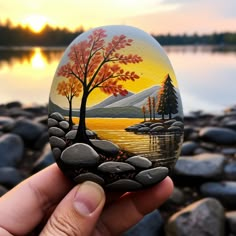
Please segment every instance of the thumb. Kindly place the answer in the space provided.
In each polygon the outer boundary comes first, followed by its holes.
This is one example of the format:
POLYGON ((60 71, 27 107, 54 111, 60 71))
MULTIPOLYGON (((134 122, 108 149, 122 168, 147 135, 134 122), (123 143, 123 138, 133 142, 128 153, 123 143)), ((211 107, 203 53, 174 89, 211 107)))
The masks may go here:
POLYGON ((92 234, 105 202, 105 195, 103 190, 100 186, 95 183, 91 182, 85 182, 80 185, 73 188, 68 194, 59 204, 49 219, 43 230, 40 235, 43 236, 52 236, 56 235, 58 236, 62 235, 73 236, 87 236, 92 234))

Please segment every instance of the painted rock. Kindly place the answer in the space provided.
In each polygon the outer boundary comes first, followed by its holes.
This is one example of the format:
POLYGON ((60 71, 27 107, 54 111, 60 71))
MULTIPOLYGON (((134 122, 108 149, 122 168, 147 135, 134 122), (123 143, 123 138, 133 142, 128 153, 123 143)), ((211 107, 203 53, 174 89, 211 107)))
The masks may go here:
POLYGON ((108 190, 127 191, 133 191, 146 188, 163 180, 173 168, 180 152, 183 136, 183 114, 180 94, 174 72, 170 62, 164 50, 153 37, 139 29, 128 26, 105 26, 90 30, 78 36, 66 49, 57 69, 52 83, 49 101, 49 114, 48 123, 51 148, 58 166, 69 178, 78 183, 88 180, 96 182, 108 190))

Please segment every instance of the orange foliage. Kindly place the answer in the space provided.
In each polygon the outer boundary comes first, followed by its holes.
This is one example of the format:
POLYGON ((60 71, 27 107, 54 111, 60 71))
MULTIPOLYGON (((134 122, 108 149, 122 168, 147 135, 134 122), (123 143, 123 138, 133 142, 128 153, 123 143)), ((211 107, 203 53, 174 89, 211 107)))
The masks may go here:
POLYGON ((133 40, 128 38, 124 35, 117 35, 107 42, 105 40, 107 36, 105 29, 96 29, 89 35, 87 39, 71 46, 70 50, 68 54, 69 59, 68 63, 60 67, 57 73, 58 75, 71 79, 75 79, 80 82, 87 94, 89 94, 96 88, 100 88, 104 93, 116 95, 120 94, 124 96, 128 93, 127 91, 120 82, 129 80, 134 81, 140 77, 133 71, 126 71, 120 67, 122 65, 133 64, 142 62, 142 58, 135 54, 123 55, 121 50, 132 45, 133 40))
POLYGON ((57 87, 57 91, 59 95, 65 96, 68 100, 70 100, 74 97, 78 97, 79 96, 81 91, 82 91, 82 86, 80 82, 75 78, 69 78, 69 80, 65 82, 65 81, 60 82, 57 87))

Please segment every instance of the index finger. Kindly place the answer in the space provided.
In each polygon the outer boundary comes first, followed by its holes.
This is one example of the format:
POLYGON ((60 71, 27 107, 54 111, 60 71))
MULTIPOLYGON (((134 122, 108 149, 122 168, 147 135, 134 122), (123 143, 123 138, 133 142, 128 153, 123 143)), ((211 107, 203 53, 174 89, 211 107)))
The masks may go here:
POLYGON ((69 191, 72 187, 72 183, 67 179, 59 169, 56 164, 54 164, 39 172, 28 179, 27 179, 3 196, 0 200, 0 227, 1 227, 14 235, 24 235, 32 231, 41 221, 51 208, 57 204, 69 191))

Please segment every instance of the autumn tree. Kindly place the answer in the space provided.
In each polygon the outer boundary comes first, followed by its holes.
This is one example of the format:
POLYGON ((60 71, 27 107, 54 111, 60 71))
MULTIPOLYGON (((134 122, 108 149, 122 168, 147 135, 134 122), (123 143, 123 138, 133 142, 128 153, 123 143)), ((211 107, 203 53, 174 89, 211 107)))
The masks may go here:
POLYGON ((169 116, 169 119, 172 119, 172 114, 174 114, 178 113, 178 99, 177 97, 175 88, 172 82, 172 80, 168 73, 167 75, 158 94, 158 99, 157 110, 158 114, 162 116, 162 119, 164 119, 166 114, 167 115, 169 116))
POLYGON ((66 97, 68 101, 69 105, 69 121, 70 127, 71 127, 73 123, 72 120, 72 101, 74 97, 78 97, 79 96, 81 91, 82 91, 82 87, 80 82, 75 78, 69 78, 69 80, 65 81, 61 81, 57 86, 57 90, 58 94, 66 97))
POLYGON ((107 38, 106 31, 102 28, 92 31, 88 38, 71 46, 68 55, 69 61, 58 69, 57 75, 69 78, 76 78, 82 86, 82 99, 81 97, 79 124, 77 134, 75 140, 81 142, 90 143, 86 133, 86 125, 85 121, 86 115, 86 106, 89 95, 96 89, 99 88, 102 92, 116 96, 119 94, 123 96, 127 95, 128 91, 124 87, 124 83, 127 81, 134 81, 140 78, 134 71, 125 71, 125 65, 139 63, 143 60, 139 55, 133 54, 124 55, 122 51, 123 49, 132 45, 133 40, 122 34, 113 36, 110 40, 104 40, 107 38))
POLYGON ((147 105, 149 113, 150 119, 151 121, 152 117, 152 101, 150 95, 147 100, 147 105))
POLYGON ((151 97, 151 102, 153 114, 153 120, 155 120, 156 104, 156 100, 155 97, 151 97))
POLYGON ((146 107, 144 104, 142 107, 142 112, 144 117, 144 121, 146 121, 146 110, 147 112, 146 107))

